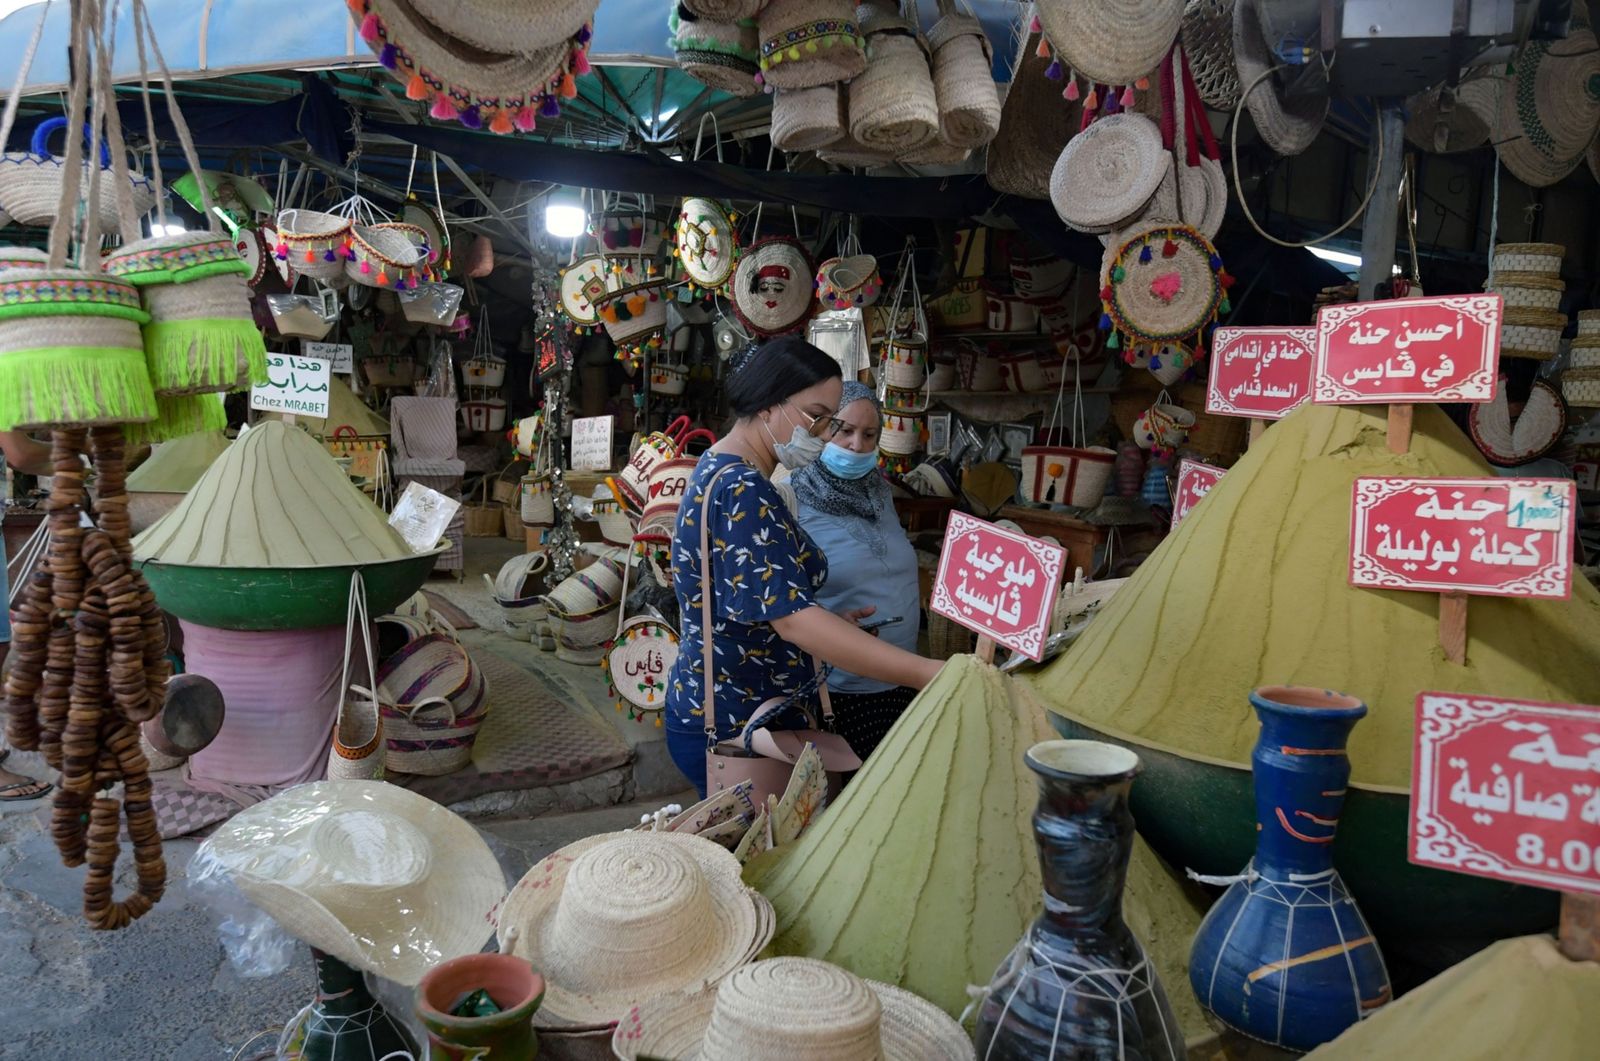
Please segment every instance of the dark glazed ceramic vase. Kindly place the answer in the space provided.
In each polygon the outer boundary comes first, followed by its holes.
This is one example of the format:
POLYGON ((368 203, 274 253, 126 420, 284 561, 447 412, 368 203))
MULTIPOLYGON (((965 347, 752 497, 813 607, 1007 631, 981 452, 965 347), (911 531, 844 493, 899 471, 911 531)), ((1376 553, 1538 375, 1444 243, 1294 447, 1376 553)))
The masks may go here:
POLYGON ((391 1061, 415 1061, 423 1055, 409 1031, 369 993, 361 972, 313 947, 312 954, 317 976, 317 995, 313 1004, 297 1016, 285 1033, 277 1056, 313 1061, 376 1061, 387 1058, 391 1061))
POLYGON ((544 978, 533 970, 527 960, 503 953, 477 953, 441 962, 421 978, 416 989, 416 1009, 428 1030, 430 1057, 436 1061, 531 1061, 538 1055, 538 1041, 531 1021, 545 993, 544 978), (465 997, 482 988, 502 1012, 480 1017, 455 1017, 450 1012, 465 997))
POLYGON ((1201 1005, 1232 1028, 1248 1036, 1292 1050, 1307 1051, 1331 1039, 1390 999, 1391 989, 1383 959, 1369 927, 1333 865, 1332 850, 1351 767, 1345 751, 1348 734, 1367 709, 1356 697, 1314 688, 1278 686, 1256 689, 1249 696, 1262 728, 1252 756, 1258 835, 1256 856, 1205 916, 1190 954, 1190 980, 1201 1005))
POLYGON ((1043 911, 993 977, 980 1008, 976 1040, 978 1058, 993 1061, 1177 1061, 1185 1056, 1183 1038, 1164 990, 1142 947, 1122 919, 1121 901, 1135 830, 1127 799, 1140 762, 1133 752, 1108 743, 1061 739, 1035 744, 1024 759, 1038 777, 1041 794, 1033 819, 1044 884, 1043 911))

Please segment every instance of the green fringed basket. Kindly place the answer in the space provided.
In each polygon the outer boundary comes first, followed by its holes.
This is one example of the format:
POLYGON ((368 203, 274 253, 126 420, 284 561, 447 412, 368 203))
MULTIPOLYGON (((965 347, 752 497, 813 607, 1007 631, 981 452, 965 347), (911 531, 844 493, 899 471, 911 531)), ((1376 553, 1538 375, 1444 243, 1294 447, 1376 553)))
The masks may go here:
POLYGON ((104 426, 151 421, 156 415, 155 399, 146 365, 140 328, 148 319, 136 288, 118 280, 73 269, 21 268, 0 271, 0 430, 45 428, 54 425, 104 426))
MULTIPOLYGON (((150 318, 143 335, 151 383, 158 396, 173 398, 244 389, 254 383, 266 383, 265 347, 250 310, 247 277, 251 270, 229 239, 209 233, 187 233, 138 241, 115 252, 106 260, 106 272, 140 288, 150 318)), ((175 422, 194 422, 196 410, 210 406, 167 407, 175 422)))

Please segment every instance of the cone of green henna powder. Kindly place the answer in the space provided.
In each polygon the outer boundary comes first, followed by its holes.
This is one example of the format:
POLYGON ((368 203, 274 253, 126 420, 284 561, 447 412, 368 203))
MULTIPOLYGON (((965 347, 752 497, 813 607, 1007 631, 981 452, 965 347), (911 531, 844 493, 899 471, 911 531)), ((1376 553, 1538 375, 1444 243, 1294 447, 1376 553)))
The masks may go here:
MULTIPOLYGON (((1031 820, 1039 789, 1022 756, 1035 743, 1057 737, 1029 689, 969 655, 959 655, 920 693, 834 805, 795 842, 752 861, 745 878, 772 901, 779 924, 768 954, 802 955, 832 961, 858 975, 902 986, 958 1016, 969 1002, 967 986, 988 984, 997 966, 1040 913, 1042 884, 1031 820)), ((1211 1035, 1188 985, 1186 955, 1202 909, 1166 865, 1141 841, 1136 840, 1127 876, 1123 914, 1158 969, 1188 1040, 1211 1035)))

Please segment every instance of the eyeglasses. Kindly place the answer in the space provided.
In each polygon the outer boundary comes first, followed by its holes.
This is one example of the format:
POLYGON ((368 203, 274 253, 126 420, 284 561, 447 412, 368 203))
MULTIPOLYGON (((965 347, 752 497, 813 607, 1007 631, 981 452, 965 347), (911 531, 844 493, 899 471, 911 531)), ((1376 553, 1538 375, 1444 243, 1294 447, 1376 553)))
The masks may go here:
POLYGON ((799 414, 807 420, 807 430, 816 435, 818 422, 825 421, 825 432, 819 436, 829 440, 846 426, 844 422, 835 416, 813 416, 786 399, 785 403, 796 410, 799 414))

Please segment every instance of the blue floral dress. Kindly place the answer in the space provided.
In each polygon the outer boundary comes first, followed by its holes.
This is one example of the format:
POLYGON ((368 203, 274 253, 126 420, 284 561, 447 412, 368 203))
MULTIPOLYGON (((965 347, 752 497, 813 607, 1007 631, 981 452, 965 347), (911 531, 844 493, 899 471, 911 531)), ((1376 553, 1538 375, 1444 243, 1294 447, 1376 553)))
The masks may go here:
POLYGON ((674 589, 681 611, 681 648, 669 678, 665 709, 668 734, 704 735, 702 604, 700 523, 706 485, 722 468, 734 468, 717 479, 709 510, 710 522, 715 712, 719 740, 736 736, 760 704, 775 697, 795 695, 806 699, 817 683, 816 671, 810 657, 778 635, 770 623, 816 604, 815 593, 827 579, 827 562, 805 532, 795 523, 778 491, 759 471, 735 455, 714 453, 703 456, 692 474, 678 516, 672 548, 674 589))

